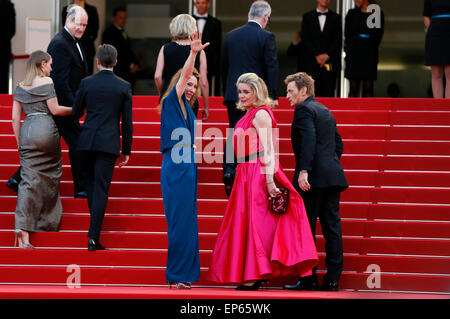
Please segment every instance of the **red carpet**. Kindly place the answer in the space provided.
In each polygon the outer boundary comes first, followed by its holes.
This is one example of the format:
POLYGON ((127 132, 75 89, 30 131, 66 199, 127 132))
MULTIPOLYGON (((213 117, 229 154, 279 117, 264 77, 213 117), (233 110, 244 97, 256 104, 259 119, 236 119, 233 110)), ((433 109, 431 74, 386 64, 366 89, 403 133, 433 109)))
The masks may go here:
MULTIPOLYGON (((5 186, 6 181, 18 167, 19 157, 11 126, 11 96, 0 95, 0 290, 0 298, 231 298, 285 298, 449 298, 450 292, 450 101, 422 99, 318 99, 332 110, 344 141, 343 165, 351 187, 342 194, 341 212, 344 241, 344 268, 338 293, 290 292, 279 290, 282 285, 296 278, 272 279, 269 290, 250 293, 219 287, 205 280, 212 250, 227 201, 221 181, 221 163, 205 163, 208 156, 222 157, 222 149, 210 149, 212 131, 225 133, 227 115, 220 98, 212 98, 210 119, 201 126, 204 137, 197 140, 202 143, 199 154, 199 216, 201 279, 190 292, 165 288, 164 275, 167 244, 166 226, 159 183, 161 156, 159 152, 159 117, 155 109, 157 97, 134 96, 135 137, 129 166, 115 170, 102 236, 107 251, 88 252, 86 248, 89 217, 86 200, 73 200, 67 148, 63 142, 63 175, 61 187, 64 212, 60 232, 32 234, 31 240, 37 250, 13 249, 14 212, 16 203, 16 194, 5 186), (75 264, 80 267, 81 289, 70 289, 65 286, 71 273, 66 266, 75 264), (370 272, 370 265, 376 265, 379 273, 370 272)), ((284 98, 275 113, 280 129, 280 160, 289 177, 293 176, 294 160, 290 140, 290 128, 293 112, 284 98)), ((317 245, 320 257, 319 277, 324 275, 324 242, 319 224, 317 245)))

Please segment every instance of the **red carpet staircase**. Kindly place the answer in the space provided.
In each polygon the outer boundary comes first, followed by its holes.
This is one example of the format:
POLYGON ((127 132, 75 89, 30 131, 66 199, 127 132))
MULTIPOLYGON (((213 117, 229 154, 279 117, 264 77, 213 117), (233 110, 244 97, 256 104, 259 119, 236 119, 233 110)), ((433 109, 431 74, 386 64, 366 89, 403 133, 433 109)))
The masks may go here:
MULTIPOLYGON (((332 110, 344 141, 344 153, 342 160, 351 187, 342 194, 341 211, 344 247, 344 269, 339 288, 351 291, 412 292, 450 294, 450 101, 421 99, 318 99, 332 110)), ((120 286, 162 286, 166 284, 164 275, 167 243, 166 226, 159 182, 161 158, 159 151, 159 117, 155 110, 156 97, 134 97, 134 135, 133 152, 128 166, 115 171, 103 229, 102 241, 108 251, 87 252, 87 234, 89 215, 86 200, 73 198, 67 148, 63 142, 63 172, 61 192, 64 211, 60 232, 32 234, 31 241, 37 249, 29 250, 13 248, 14 213, 16 202, 16 194, 5 186, 6 181, 18 167, 19 158, 11 126, 11 96, 3 95, 0 99, 0 285, 37 285, 65 285, 71 273, 69 265, 78 265, 81 270, 81 285, 120 286)), ((205 280, 211 254, 227 201, 221 181, 221 164, 199 163, 199 216, 201 279, 195 286, 216 286, 205 280)), ((288 175, 292 178, 294 165, 290 139, 290 125, 293 113, 285 98, 275 112, 280 127, 280 160, 288 175)), ((222 158, 220 150, 208 148, 213 132, 208 128, 219 128, 223 133, 228 119, 220 98, 212 98, 210 120, 203 123, 203 155, 216 150, 218 158, 222 158)), ((317 245, 320 257, 319 276, 324 274, 324 242, 319 225, 317 245)), ((276 288, 295 279, 285 278, 270 281, 270 286, 276 288)))

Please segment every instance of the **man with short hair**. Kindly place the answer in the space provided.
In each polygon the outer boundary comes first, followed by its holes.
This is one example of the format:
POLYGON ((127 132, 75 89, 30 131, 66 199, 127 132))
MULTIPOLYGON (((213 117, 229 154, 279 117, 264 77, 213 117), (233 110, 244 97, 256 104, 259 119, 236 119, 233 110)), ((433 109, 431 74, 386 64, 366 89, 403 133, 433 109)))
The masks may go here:
POLYGON ((115 47, 118 53, 117 64, 114 68, 114 73, 125 80, 131 83, 132 87, 133 91, 136 79, 136 73, 139 69, 136 57, 131 48, 131 44, 130 39, 125 30, 125 28, 127 21, 127 12, 125 7, 118 7, 113 10, 112 24, 103 32, 102 39, 102 43, 111 45, 115 47))
POLYGON ((202 33, 202 43, 210 43, 210 45, 204 49, 207 60, 207 73, 211 96, 212 95, 220 96, 220 60, 222 40, 222 28, 221 21, 207 13, 210 6, 210 0, 194 0, 194 4, 197 12, 193 16, 197 21, 197 27, 199 32, 202 33))
MULTIPOLYGON (((327 270, 321 290, 338 291, 338 281, 342 271, 343 259, 342 235, 339 209, 340 193, 348 187, 344 171, 340 163, 340 158, 343 152, 343 143, 337 128, 335 118, 325 106, 317 102, 314 97, 314 80, 306 73, 300 72, 289 76, 284 80, 287 87, 287 97, 291 105, 295 107, 294 115, 291 130, 291 140, 296 162, 293 184, 303 199, 313 235, 315 238, 317 217, 319 218, 326 243, 325 248, 326 256, 325 263, 327 270)), ((301 277, 296 284, 283 286, 289 290, 318 290, 316 272, 315 267, 311 276, 301 277)))
MULTIPOLYGON (((255 1, 251 6, 248 15, 248 23, 227 33, 224 42, 222 52, 222 71, 224 90, 224 99, 223 104, 227 107, 229 123, 229 128, 233 128, 238 121, 245 113, 236 108, 236 102, 238 99, 236 84, 237 79, 244 73, 255 73, 264 80, 268 87, 269 96, 277 103, 278 72, 279 68, 274 34, 264 30, 268 23, 271 13, 271 7, 267 1, 255 1)), ((223 180, 226 192, 229 196, 234 180, 234 175, 236 167, 236 160, 232 161, 233 155, 233 150, 230 136, 226 144, 226 149, 224 153, 223 176, 223 180)))
POLYGON ((114 167, 117 157, 119 157, 118 167, 124 166, 128 161, 131 150, 133 128, 132 123, 132 101, 131 84, 113 74, 113 69, 117 62, 117 51, 112 45, 101 45, 97 51, 97 66, 100 72, 83 80, 77 93, 72 110, 73 117, 77 119, 81 118, 86 110, 86 117, 82 127, 77 149, 80 153, 83 166, 83 173, 85 178, 88 198, 88 204, 91 216, 88 238, 88 251, 103 250, 104 248, 100 243, 100 232, 107 204, 109 187, 112 179, 114 167), (122 150, 120 154, 120 138, 122 134, 122 150))
MULTIPOLYGON (((99 18, 97 10, 95 6, 89 4, 84 0, 74 0, 70 2, 77 5, 85 9, 88 16, 88 23, 85 31, 83 35, 80 40, 80 43, 82 43, 86 56, 88 67, 88 75, 93 74, 94 68, 95 46, 95 41, 98 35, 99 25, 99 18)), ((64 6, 62 13, 62 21, 66 21, 67 13, 68 6, 64 6)))

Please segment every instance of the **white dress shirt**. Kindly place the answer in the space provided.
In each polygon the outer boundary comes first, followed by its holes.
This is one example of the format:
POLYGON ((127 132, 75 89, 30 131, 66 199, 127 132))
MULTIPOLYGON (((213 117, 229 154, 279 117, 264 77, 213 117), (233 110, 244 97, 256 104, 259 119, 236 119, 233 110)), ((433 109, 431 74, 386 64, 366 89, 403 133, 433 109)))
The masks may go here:
POLYGON ((82 60, 83 61, 84 61, 84 57, 81 49, 78 42, 78 39, 74 38, 66 27, 63 28, 72 36, 72 38, 76 41, 76 45, 79 52, 80 56, 82 60))
MULTIPOLYGON (((323 32, 324 27, 326 20, 327 16, 325 15, 321 15, 318 17, 321 31, 323 32)), ((315 10, 319 13, 327 13, 328 11, 328 9, 322 12, 317 9, 315 10)))
POLYGON ((197 23, 198 31, 201 33, 203 33, 204 27, 206 23, 206 20, 208 18, 208 14, 207 13, 203 15, 197 14, 195 15, 198 17, 204 17, 205 19, 197 19, 197 23))

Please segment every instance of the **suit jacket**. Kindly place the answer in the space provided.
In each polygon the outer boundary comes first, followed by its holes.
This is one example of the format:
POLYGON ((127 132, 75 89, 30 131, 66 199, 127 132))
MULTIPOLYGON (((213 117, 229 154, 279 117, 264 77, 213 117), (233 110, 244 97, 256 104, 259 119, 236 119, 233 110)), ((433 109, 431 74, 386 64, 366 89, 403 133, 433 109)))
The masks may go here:
MULTIPOLYGON (((47 51, 52 57, 53 62, 50 76, 53 80, 58 100, 61 106, 62 105, 70 107, 73 105, 74 98, 81 81, 88 73, 88 69, 86 57, 82 60, 74 38, 72 36, 64 27, 50 42, 47 51)), ((79 46, 83 51, 83 45, 79 46)))
POLYGON ((226 35, 223 46, 222 55, 222 71, 224 90, 224 103, 229 102, 234 102, 238 100, 236 85, 237 78, 244 73, 251 72, 255 73, 263 79, 267 85, 270 97, 273 99, 278 99, 277 89, 278 83, 278 64, 276 47, 274 34, 267 31, 262 28, 256 22, 248 22, 247 24, 231 31, 226 35))
POLYGON ((131 85, 108 70, 102 70, 96 74, 86 78, 81 83, 80 88, 77 93, 72 110, 72 114, 75 119, 81 118, 86 108, 86 117, 84 121, 78 143, 77 150, 87 151, 86 150, 105 152, 119 156, 120 152, 120 137, 122 132, 122 154, 127 155, 131 154, 132 134, 133 130, 132 119, 132 100, 131 85), (122 118, 121 130, 119 124, 122 118))
POLYGON ((15 11, 14 4, 7 0, 0 0, 0 27, 2 31, 0 34, 0 41, 1 45, 0 56, 2 60, 8 60, 8 64, 11 56, 11 38, 15 35, 16 29, 16 16, 15 11))
POLYGON ((126 80, 131 81, 130 65, 133 63, 137 64, 134 54, 131 49, 131 43, 128 37, 126 38, 123 36, 122 31, 117 28, 114 24, 111 24, 104 32, 102 36, 102 43, 107 44, 113 45, 116 49, 118 53, 118 57, 117 58, 118 62, 114 69, 114 73, 126 80))
MULTIPOLYGON (((336 186, 345 189, 348 185, 343 169, 340 163, 340 158, 343 152, 343 143, 337 128, 335 119, 331 112, 323 105, 317 102, 314 97, 309 97, 302 103, 295 108, 294 116, 291 128, 291 139, 296 161, 295 176, 302 170, 308 170, 308 179, 311 186, 317 188, 332 187, 336 186)), ((298 185, 298 181, 294 178, 294 183, 298 185)))
MULTIPOLYGON (((221 21, 214 17, 208 15, 203 31, 202 36, 202 42, 205 43, 209 42, 211 44, 204 50, 207 58, 207 62, 208 76, 218 76, 220 73, 220 60, 222 41, 222 26, 221 21)), ((198 19, 199 18, 194 15, 194 18, 198 19)))
POLYGON ((341 16, 329 9, 323 31, 321 31, 317 11, 315 9, 303 15, 301 30, 302 43, 304 44, 305 50, 305 58, 306 60, 303 66, 308 74, 312 75, 318 72, 320 68, 315 58, 318 55, 324 53, 328 54, 330 58, 329 62, 333 65, 333 69, 337 72, 340 68, 341 64, 342 32, 342 24, 341 16))

